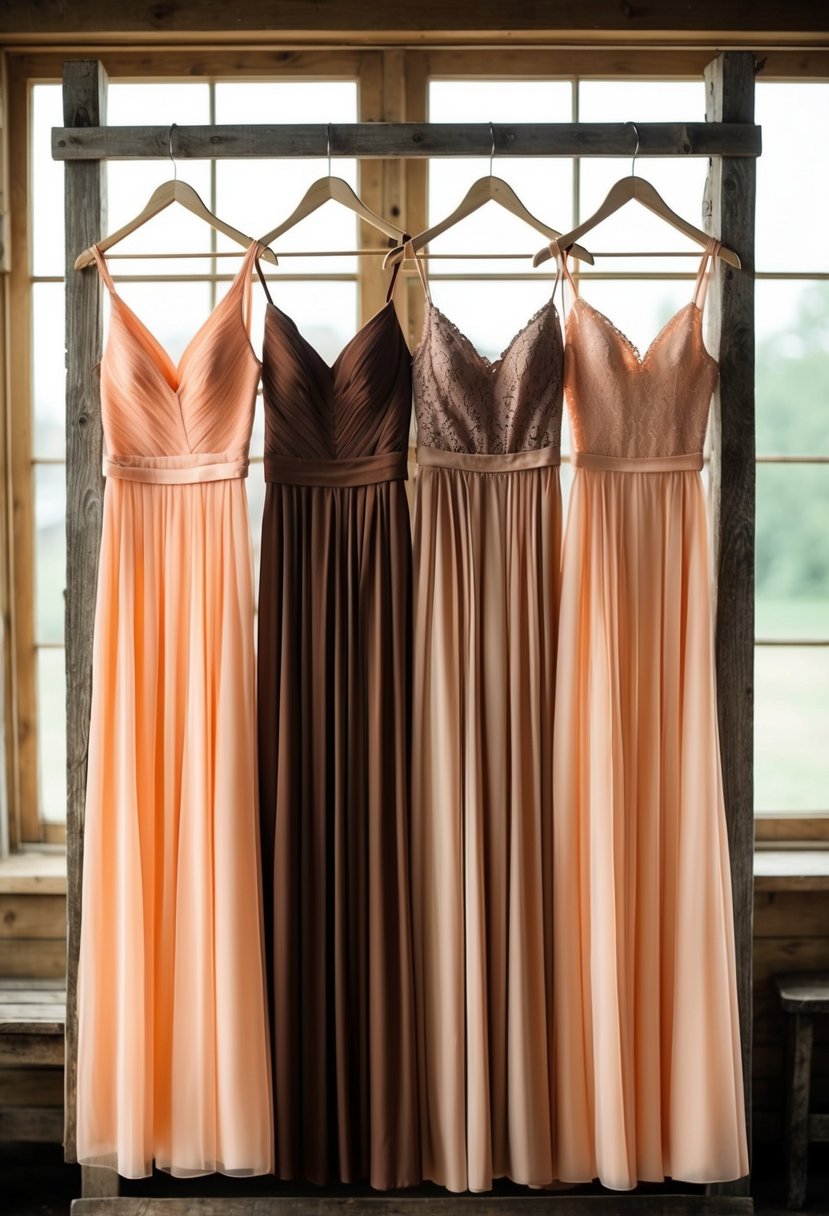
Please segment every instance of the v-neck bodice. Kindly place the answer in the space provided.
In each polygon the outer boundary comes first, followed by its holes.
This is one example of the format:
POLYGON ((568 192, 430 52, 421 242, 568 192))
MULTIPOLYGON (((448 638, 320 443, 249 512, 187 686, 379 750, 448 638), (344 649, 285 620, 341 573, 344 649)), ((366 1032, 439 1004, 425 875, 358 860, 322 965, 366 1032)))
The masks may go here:
POLYGON ((290 318, 267 295, 262 374, 265 415, 265 480, 304 485, 352 486, 405 477, 411 405, 411 357, 392 302, 393 275, 385 305, 350 339, 332 365, 327 364, 290 318))
POLYGON ((711 399, 718 378, 718 365, 704 346, 702 316, 710 262, 716 251, 716 242, 711 242, 702 258, 693 297, 662 326, 643 355, 608 318, 579 296, 565 259, 558 255, 559 263, 574 293, 565 328, 565 396, 573 432, 576 464, 610 467, 606 462, 631 462, 631 470, 649 471, 640 462, 648 462, 653 471, 700 467, 711 399))
POLYGON ((519 461, 530 459, 528 453, 544 452, 545 460, 557 462, 561 436, 563 361, 561 329, 553 294, 512 338, 497 359, 491 360, 482 355, 470 340, 433 302, 422 259, 414 256, 426 295, 423 337, 413 357, 414 404, 417 426, 419 463, 441 459, 441 454, 483 461, 482 468, 496 468, 498 457, 510 457, 510 467, 523 467, 519 461))
POLYGON ((171 484, 218 480, 245 475, 260 366, 250 344, 250 278, 257 247, 254 243, 248 251, 230 288, 188 343, 178 365, 116 291, 101 251, 95 250, 100 274, 110 293, 112 303, 108 341, 101 360, 101 407, 107 457, 105 474, 130 480, 171 484))

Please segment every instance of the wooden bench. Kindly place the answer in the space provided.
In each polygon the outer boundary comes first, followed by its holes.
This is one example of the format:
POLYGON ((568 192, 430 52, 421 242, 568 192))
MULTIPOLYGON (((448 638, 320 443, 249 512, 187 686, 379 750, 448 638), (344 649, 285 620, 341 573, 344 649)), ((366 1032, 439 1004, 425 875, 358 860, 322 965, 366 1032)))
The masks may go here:
POLYGON ((65 1010, 66 1000, 65 983, 59 980, 16 978, 0 978, 0 1139, 60 1143, 63 1139, 63 1077, 65 1010))
POLYGON ((787 1187, 787 1206, 791 1209, 801 1209, 805 1203, 808 1172, 808 1143, 829 1141, 829 1114, 809 1113, 814 1016, 829 1015, 829 973, 803 974, 776 976, 775 982, 782 1008, 787 1016, 788 1026, 787 1088, 786 1093, 787 1187))

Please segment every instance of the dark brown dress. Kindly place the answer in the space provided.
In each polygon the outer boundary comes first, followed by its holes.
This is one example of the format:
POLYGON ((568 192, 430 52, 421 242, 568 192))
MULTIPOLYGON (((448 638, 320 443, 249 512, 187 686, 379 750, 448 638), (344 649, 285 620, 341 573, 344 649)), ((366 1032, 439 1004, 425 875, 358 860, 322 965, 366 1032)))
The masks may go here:
POLYGON ((268 948, 271 979, 277 1176, 326 1183, 364 1179, 381 1189, 412 1185, 421 1179, 416 1073, 409 867, 409 811, 411 620, 411 543, 405 484, 411 400, 411 359, 391 301, 393 278, 386 305, 354 336, 330 368, 268 297, 262 367, 266 421, 264 513, 259 611, 259 769, 268 948))

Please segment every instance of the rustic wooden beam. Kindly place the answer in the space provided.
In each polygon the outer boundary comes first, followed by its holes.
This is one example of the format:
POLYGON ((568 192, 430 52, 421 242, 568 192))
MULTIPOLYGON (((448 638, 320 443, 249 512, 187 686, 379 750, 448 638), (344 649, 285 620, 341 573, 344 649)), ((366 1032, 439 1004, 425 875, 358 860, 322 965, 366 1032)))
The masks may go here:
MULTIPOLYGON (((330 152, 333 157, 387 158, 422 158, 434 156, 489 157, 493 145, 490 123, 443 124, 379 123, 315 124, 175 126, 173 144, 176 159, 207 158, 245 158, 326 157, 330 132, 330 152)), ((636 123, 618 123, 553 123, 493 124, 497 157, 632 156, 639 135, 639 156, 721 156, 754 158, 761 153, 761 130, 752 123, 636 123)), ((167 158, 170 150, 170 127, 99 126, 80 129, 54 128, 52 134, 52 157, 65 161, 115 159, 167 158)))
POLYGON ((156 0, 135 0, 127 6, 104 0, 6 0, 0 10, 0 34, 105 34, 173 35, 193 31, 214 31, 236 36, 245 31, 282 32, 307 31, 316 27, 333 32, 384 33, 384 16, 395 28, 390 33, 417 32, 427 35, 445 31, 499 31, 513 38, 522 31, 536 31, 544 34, 611 31, 623 38, 663 31, 740 31, 801 32, 827 29, 826 9, 812 0, 791 0, 783 7, 775 0, 756 0, 749 6, 741 0, 699 0, 691 7, 683 0, 663 0, 659 5, 620 5, 617 0, 582 0, 578 3, 539 4, 533 0, 513 0, 508 6, 497 0, 458 0, 452 5, 438 0, 399 0, 386 14, 370 0, 326 0, 325 5, 309 5, 306 0, 237 0, 232 6, 221 0, 176 0, 175 4, 156 0))
MULTIPOLYGON (((93 625, 103 506, 102 441, 99 384, 95 369, 100 357, 102 337, 102 305, 97 274, 74 271, 76 252, 89 246, 105 228, 105 176, 101 161, 68 163, 65 173, 66 305, 66 519, 67 575, 65 626, 67 702, 67 960, 65 1160, 76 1161, 75 1130, 77 1031, 77 981, 80 929, 84 815, 91 697, 93 625)), ((92 60, 65 63, 63 86, 64 121, 69 128, 97 127, 105 121, 106 78, 99 62, 92 60)))
MULTIPOLYGON (((753 788, 754 556, 755 510, 755 369, 754 238, 756 161, 726 155, 711 162, 706 193, 706 224, 710 231, 739 254, 743 268, 738 272, 722 264, 708 304, 712 348, 719 351, 720 375, 712 411, 710 479, 715 595, 717 697, 725 803, 730 853, 746 1111, 750 1142, 754 829, 753 788)), ((710 123, 752 123, 754 118, 754 58, 750 52, 723 52, 706 70, 706 117, 710 123)), ((748 1181, 718 1187, 721 1193, 747 1193, 748 1181)))
POLYGON ((692 1194, 670 1196, 649 1194, 627 1195, 516 1195, 509 1197, 431 1195, 427 1197, 384 1197, 375 1193, 370 1195, 294 1197, 289 1195, 235 1198, 225 1197, 206 1197, 91 1199, 76 1200, 72 1206, 72 1216, 339 1216, 463 1216, 464 1212, 472 1216, 734 1216, 749 1216, 754 1211, 751 1198, 726 1198, 692 1194))

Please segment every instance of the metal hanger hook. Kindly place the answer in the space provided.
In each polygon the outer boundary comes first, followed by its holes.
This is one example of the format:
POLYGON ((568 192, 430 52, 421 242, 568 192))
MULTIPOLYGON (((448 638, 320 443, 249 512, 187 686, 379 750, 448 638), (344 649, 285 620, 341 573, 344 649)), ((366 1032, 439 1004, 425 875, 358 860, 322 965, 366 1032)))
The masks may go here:
POLYGON ((177 181, 177 166, 173 150, 173 131, 177 124, 171 122, 168 139, 168 148, 169 156, 173 166, 174 181, 177 181))
POLYGON ((632 121, 627 124, 632 127, 636 137, 636 143, 632 158, 631 165, 630 175, 635 176, 635 162, 640 149, 640 138, 637 126, 632 121))
POLYGON ((492 176, 493 172, 493 161, 496 149, 496 138, 493 124, 490 120, 489 124, 491 139, 491 148, 489 160, 489 175, 492 176))
POLYGON ((331 123, 327 123, 327 134, 326 153, 328 165, 327 170, 328 176, 331 177, 331 123))

